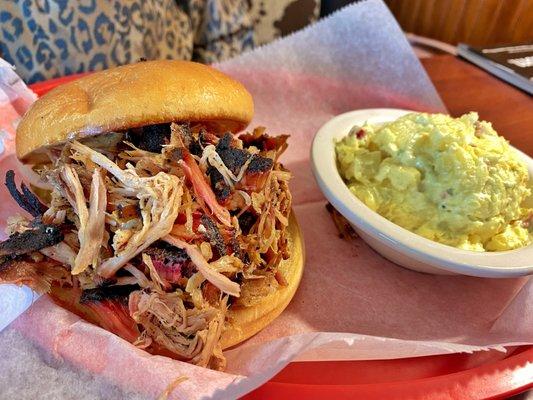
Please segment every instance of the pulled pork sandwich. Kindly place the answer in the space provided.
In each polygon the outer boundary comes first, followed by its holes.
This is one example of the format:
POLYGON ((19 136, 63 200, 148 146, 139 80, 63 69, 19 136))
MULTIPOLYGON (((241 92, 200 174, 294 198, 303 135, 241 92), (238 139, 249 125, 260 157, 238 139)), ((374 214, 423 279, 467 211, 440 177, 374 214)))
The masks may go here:
POLYGON ((8 220, 9 239, 0 244, 0 282, 25 284, 42 293, 46 292, 59 304, 153 354, 165 355, 215 369, 224 369, 222 349, 236 344, 259 331, 282 311, 296 291, 303 267, 301 243, 297 223, 291 214, 290 174, 277 160, 287 145, 287 136, 270 137, 260 128, 236 137, 254 115, 252 97, 240 83, 209 67, 191 62, 156 61, 139 63, 98 72, 55 88, 36 102, 26 114, 17 129, 16 150, 30 185, 17 185, 13 171, 7 171, 5 184, 14 199, 28 215, 8 220))

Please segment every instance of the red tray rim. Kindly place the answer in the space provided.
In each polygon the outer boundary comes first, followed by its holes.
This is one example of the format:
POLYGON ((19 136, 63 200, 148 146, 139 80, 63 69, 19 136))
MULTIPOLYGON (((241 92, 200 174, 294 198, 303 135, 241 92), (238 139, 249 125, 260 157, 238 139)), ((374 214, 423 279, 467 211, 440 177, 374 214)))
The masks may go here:
MULTIPOLYGON (((245 396, 246 399, 282 398, 320 400, 325 398, 348 399, 360 398, 369 399, 407 399, 451 398, 492 399, 504 398, 524 391, 533 388, 533 346, 521 346, 521 351, 501 360, 462 371, 420 379, 403 381, 349 385, 323 384, 310 384, 277 382, 274 378, 245 396)), ((81 73, 35 83, 28 86, 40 97, 60 84, 62 84, 79 78, 89 73, 81 73)), ((318 362, 305 362, 305 368, 314 368, 318 362)), ((284 368, 291 368, 294 363, 284 368)))
MULTIPOLYGON (((402 381, 348 385, 325 384, 321 385, 311 384, 276 382, 275 378, 244 397, 245 399, 284 398, 321 399, 325 398, 346 399, 413 399, 495 399, 506 398, 533 388, 533 346, 519 346, 511 356, 495 362, 490 362, 467 370, 417 379, 402 381)), ((306 368, 313 369, 318 362, 308 362, 306 368)), ((434 360, 448 355, 428 356, 434 360)), ((292 368, 290 363, 286 368, 292 368)))

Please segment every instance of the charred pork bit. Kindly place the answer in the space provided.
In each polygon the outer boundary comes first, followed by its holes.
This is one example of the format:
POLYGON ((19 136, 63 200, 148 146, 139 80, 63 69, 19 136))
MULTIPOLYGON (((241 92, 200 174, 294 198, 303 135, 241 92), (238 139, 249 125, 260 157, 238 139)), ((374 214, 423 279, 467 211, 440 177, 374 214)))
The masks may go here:
POLYGON ((171 125, 176 126, 179 134, 183 139, 181 140, 184 147, 188 149, 190 153, 196 156, 201 157, 203 152, 203 148, 207 145, 214 143, 218 140, 218 137, 214 135, 209 133, 203 128, 198 132, 194 135, 189 125, 181 125, 173 124, 171 125))
POLYGON ((272 169, 274 162, 271 158, 266 157, 256 154, 252 154, 245 150, 235 148, 231 148, 231 135, 227 134, 218 142, 216 149, 217 152, 226 166, 234 175, 238 175, 244 165, 248 163, 247 169, 244 172, 244 176, 238 176, 238 181, 244 181, 241 186, 257 190, 262 186, 267 174, 272 169))
POLYGON ((94 323, 132 343, 136 341, 140 335, 136 323, 129 314, 128 301, 130 293, 138 289, 137 285, 125 285, 119 286, 102 287, 83 291, 77 308, 84 314, 90 309, 90 316, 94 323))
POLYGON ((189 150, 191 153, 191 154, 201 157, 202 153, 202 147, 199 141, 200 140, 192 140, 189 146, 189 150))
POLYGON ((241 214, 238 218, 240 230, 244 233, 242 234, 248 235, 251 229, 256 222, 257 218, 252 212, 246 211, 245 212, 241 214))
POLYGON ((190 146, 194 139, 191 132, 189 125, 185 124, 179 124, 174 123, 170 124, 171 138, 171 144, 176 144, 176 140, 179 145, 188 149, 190 149, 190 146))
POLYGON ((70 275, 70 272, 61 266, 54 262, 45 261, 37 262, 34 261, 30 262, 23 260, 16 259, 0 265, 0 284, 5 284, 26 285, 30 287, 38 293, 45 293, 50 292, 51 284, 56 281, 66 281, 70 275))
POLYGON ((223 292, 236 297, 240 297, 240 287, 238 283, 232 281, 227 277, 211 268, 210 266, 196 246, 192 245, 168 235, 163 238, 163 240, 174 246, 185 250, 203 277, 217 287, 223 292))
POLYGON ((231 147, 232 139, 231 134, 227 133, 217 144, 215 148, 216 154, 218 154, 225 167, 230 171, 232 176, 230 176, 234 183, 240 181, 253 157, 252 153, 242 149, 231 147))
POLYGON ((235 232, 233 232, 230 242, 230 246, 231 250, 237 258, 238 258, 242 261, 244 261, 243 258, 244 258, 243 253, 238 242, 235 232))
MULTIPOLYGON (((250 153, 246 150, 231 147, 232 136, 228 133, 222 137, 215 148, 216 154, 209 154, 208 158, 210 163, 207 173, 210 179, 212 188, 216 195, 218 200, 223 201, 227 200, 231 193, 231 188, 235 185, 254 190, 259 189, 264 182, 267 174, 273 167, 273 159, 250 153), (217 154, 224 166, 215 167, 217 154), (219 168, 228 170, 223 173, 229 176, 224 176, 219 168)), ((210 150, 206 147, 205 151, 210 150)))
POLYGON ((256 155, 254 155, 245 174, 243 178, 239 183, 238 187, 246 190, 257 192, 261 190, 264 186, 268 177, 269 173, 272 169, 273 165, 273 160, 269 158, 256 155))
POLYGON ((39 201, 37 197, 30 191, 24 183, 21 184, 21 193, 17 188, 15 181, 15 174, 13 170, 7 170, 5 178, 5 184, 9 192, 18 205, 33 216, 37 217, 41 215, 46 211, 47 207, 39 201))
POLYGON ((226 166, 234 175, 238 174, 241 168, 246 162, 251 155, 246 151, 241 149, 233 148, 231 146, 232 135, 227 132, 217 144, 216 151, 220 156, 222 160, 226 166))
MULTIPOLYGON (((238 174, 240 169, 245 163, 249 157, 245 151, 238 149, 233 149, 230 147, 231 143, 231 135, 227 132, 219 141, 215 149, 224 164, 234 175, 238 174)), ((224 179, 223 175, 214 166, 210 165, 206 172, 210 179, 212 188, 218 200, 223 201, 227 200, 231 193, 231 189, 228 183, 224 179)))
POLYGON ((231 189, 229 185, 225 182, 224 178, 220 172, 216 168, 209 166, 206 172, 210 179, 212 189, 218 201, 224 202, 228 199, 231 194, 231 189))
POLYGON ((286 149, 288 145, 287 143, 288 135, 281 135, 273 137, 268 135, 264 133, 265 128, 255 128, 253 133, 249 133, 238 136, 242 140, 245 147, 249 147, 253 146, 257 148, 262 151, 276 150, 277 153, 280 154, 286 149))
POLYGON ((134 291, 140 288, 136 285, 123 285, 121 286, 104 286, 92 289, 83 290, 80 299, 80 303, 83 304, 90 302, 100 301, 107 300, 118 300, 122 301, 127 304, 129 294, 134 291))
POLYGON ((269 158, 260 156, 254 155, 252 160, 249 165, 247 172, 252 174, 257 173, 262 173, 270 171, 273 166, 273 160, 269 158))
POLYGON ((40 223, 35 223, 33 228, 20 233, 15 233, 9 237, 6 241, 0 243, 0 265, 18 256, 42 249, 51 246, 55 245, 63 240, 63 235, 59 227, 55 225, 47 225, 40 223))
POLYGON ((327 211, 331 214, 332 219, 337 228, 339 233, 339 237, 342 239, 353 239, 357 237, 357 233, 355 232, 353 228, 347 220, 328 202, 326 206, 327 211))
POLYGON ((190 258, 185 250, 172 246, 165 242, 160 241, 155 243, 144 252, 151 257, 154 266, 161 277, 170 283, 177 283, 179 279, 183 277, 188 278, 194 273, 196 269, 190 258))
POLYGON ((125 138, 138 148, 144 150, 154 153, 161 153, 163 145, 167 144, 170 137, 171 128, 169 123, 165 123, 163 124, 159 124, 151 125, 140 128, 132 129, 125 138))
POLYGON ((226 255, 226 246, 218 228, 212 219, 205 215, 201 216, 201 223, 205 229, 204 235, 211 245, 216 249, 217 253, 217 257, 220 257, 226 255))

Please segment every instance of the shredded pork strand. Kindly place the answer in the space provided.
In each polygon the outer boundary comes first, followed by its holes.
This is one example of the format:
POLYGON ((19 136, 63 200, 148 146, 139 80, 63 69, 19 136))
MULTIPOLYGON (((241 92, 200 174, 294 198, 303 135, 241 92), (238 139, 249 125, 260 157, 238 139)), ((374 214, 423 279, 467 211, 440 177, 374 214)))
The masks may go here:
POLYGON ((53 246, 41 249, 40 252, 51 259, 59 262, 65 265, 71 266, 71 269, 74 265, 74 261, 76 257, 76 254, 69 245, 64 242, 61 242, 53 246))
POLYGON ((77 152, 79 156, 88 157, 93 162, 97 164, 109 172, 119 180, 125 186, 129 188, 136 188, 140 183, 137 175, 132 168, 125 170, 123 170, 116 164, 106 156, 74 140, 71 144, 71 148, 77 152))
POLYGON ((197 198, 203 199, 209 208, 219 221, 228 227, 231 226, 231 217, 229 211, 224 207, 219 204, 214 193, 204 177, 202 172, 195 160, 189 153, 183 155, 183 159, 179 162, 189 180, 190 180, 197 195, 197 198))
POLYGON ((161 393, 157 400, 168 400, 168 396, 183 382, 189 379, 188 378, 187 376, 179 376, 169 384, 165 390, 161 393))
MULTIPOLYGON (((87 214, 87 218, 83 223, 80 217, 80 226, 78 232, 78 236, 80 244, 80 248, 75 260, 72 274, 76 275, 86 270, 91 263, 95 268, 98 264, 99 250, 104 237, 105 221, 105 213, 107 201, 106 189, 102 178, 100 169, 97 168, 93 171, 88 213, 85 203, 83 206, 83 213, 87 214)), ((81 210, 82 205, 78 205, 79 209, 81 210)))
POLYGON ((201 353, 196 356, 192 359, 193 363, 200 366, 207 367, 211 364, 214 369, 222 370, 226 367, 225 359, 221 354, 220 343, 219 343, 224 325, 225 317, 225 313, 227 309, 227 297, 224 297, 220 305, 220 310, 210 322, 207 330, 198 334, 202 336, 204 343, 201 353), (215 357, 219 354, 220 352, 220 357, 215 357), (215 361, 210 359, 215 358, 215 361))
POLYGON ((195 246, 187 243, 170 235, 164 236, 163 240, 172 245, 181 249, 185 250, 202 275, 207 280, 223 292, 236 297, 240 297, 240 288, 239 284, 230 280, 229 278, 213 269, 205 259, 199 249, 195 246))
POLYGON ((134 266, 129 263, 125 265, 124 269, 133 275, 136 279, 138 285, 142 288, 147 288, 151 286, 150 282, 144 273, 134 266))
POLYGON ((250 155, 240 169, 238 174, 236 175, 227 167, 223 161, 220 156, 216 151, 216 147, 211 144, 204 147, 201 159, 200 160, 200 165, 204 166, 204 168, 207 168, 207 164, 206 161, 208 161, 211 166, 217 169, 222 176, 224 180, 227 185, 233 188, 237 182, 241 181, 249 165, 253 159, 253 154, 250 155))
POLYGON ((66 185, 65 188, 65 195, 71 206, 78 217, 81 226, 85 226, 87 224, 88 214, 88 210, 86 204, 86 200, 79 177, 74 167, 66 163, 61 170, 61 177, 66 185))
POLYGON ((128 276, 124 277, 117 277, 115 283, 114 283, 109 286, 115 286, 130 285, 134 285, 138 283, 138 281, 136 277, 132 276, 128 276))
POLYGON ((143 253, 142 255, 142 259, 144 263, 148 268, 149 270, 149 274, 151 279, 154 284, 156 290, 162 291, 163 289, 166 285, 165 283, 160 276, 155 267, 149 255, 143 253))
MULTIPOLYGON (((236 307, 251 305, 286 282, 277 269, 280 260, 288 256, 286 232, 291 201, 288 185, 290 174, 276 161, 281 149, 270 137, 261 137, 262 131, 256 131, 248 141, 233 137, 229 146, 240 151, 237 165, 231 157, 226 165, 217 150, 220 138, 202 127, 172 124, 170 140, 163 139, 163 151, 156 153, 143 150, 135 131, 129 136, 120 133, 121 142, 109 149, 104 140, 97 148, 94 143, 71 141, 61 150, 50 151, 52 164, 37 168, 53 189, 48 209, 42 216, 43 222, 60 226, 64 234, 63 241, 34 253, 32 257, 46 262, 37 266, 23 261, 18 266, 39 291, 48 291, 52 285, 63 285, 78 290, 121 291, 127 295, 130 321, 135 327, 135 345, 157 354, 170 354, 197 365, 217 369, 225 368, 220 339, 224 328, 229 298, 236 307), (274 160, 269 169, 249 168, 257 156, 274 160), (218 198, 218 183, 229 188, 230 196, 218 198), (211 175, 212 167, 220 173, 220 182, 211 175), (173 280, 167 280, 167 271, 172 271, 173 280), (57 270, 57 263, 71 267, 57 270), (205 217, 212 221, 212 226, 206 227, 205 217), (126 142, 125 137, 132 137, 132 143, 126 142)), ((31 228, 31 220, 13 220, 9 230, 19 233, 31 228)), ((0 270, 0 280, 28 283, 12 271, 0 270)), ((105 317, 113 319, 113 310, 105 317)), ((114 306, 114 299, 109 299, 109 305, 114 306)))
POLYGON ((57 281, 70 282, 70 272, 55 263, 48 261, 31 263, 27 261, 14 259, 11 268, 0 268, 0 284, 4 284, 27 285, 38 293, 46 293, 50 291, 52 283, 57 281))
POLYGON ((208 306, 201 308, 187 309, 184 304, 179 292, 168 293, 157 291, 151 292, 137 291, 130 294, 129 303, 131 317, 144 329, 138 344, 141 347, 151 346, 152 340, 184 359, 191 360, 197 365, 208 366, 212 353, 212 348, 218 344, 221 332, 220 325, 224 322, 225 302, 220 309, 208 306))
POLYGON ((105 156, 77 142, 73 142, 72 147, 79 155, 87 157, 113 175, 125 188, 130 189, 132 193, 136 193, 142 218, 142 228, 131 236, 124 247, 114 256, 104 261, 96 271, 103 277, 111 277, 131 259, 140 253, 157 240, 166 235, 171 231, 180 207, 183 190, 183 182, 176 176, 161 172, 152 177, 139 177, 133 167, 129 163, 125 171, 105 156))
POLYGON ((111 276, 131 259, 140 253, 157 240, 166 235, 171 231, 175 220, 178 214, 181 200, 182 191, 181 184, 178 178, 164 173, 160 173, 153 178, 142 178, 148 180, 144 189, 139 191, 139 203, 141 210, 143 224, 141 230, 133 234, 122 251, 117 255, 104 261, 100 266, 98 273, 107 278, 111 276))

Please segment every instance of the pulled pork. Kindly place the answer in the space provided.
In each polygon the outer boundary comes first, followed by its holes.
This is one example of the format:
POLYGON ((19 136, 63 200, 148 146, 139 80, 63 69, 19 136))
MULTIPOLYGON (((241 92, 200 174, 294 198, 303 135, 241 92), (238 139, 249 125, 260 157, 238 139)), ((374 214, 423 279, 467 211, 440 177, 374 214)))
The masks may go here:
POLYGON ((269 282, 268 287, 286 284, 277 268, 281 260, 288 257, 286 230, 291 203, 288 185, 290 175, 277 160, 286 146, 286 136, 271 138, 260 128, 239 138, 228 133, 219 138, 201 125, 160 124, 111 134, 112 143, 106 147, 105 140, 71 141, 60 149, 50 149, 50 162, 33 167, 51 190, 44 205, 24 184, 17 190, 13 172, 6 174, 6 185, 17 202, 33 219, 21 217, 11 221, 9 228, 10 238, 0 245, 0 282, 26 284, 41 292, 49 292, 56 301, 94 323, 155 354, 167 355, 205 367, 223 369, 226 364, 219 344, 228 308, 235 303, 246 306, 252 297, 260 297, 260 293, 248 293, 261 282, 269 282), (243 290, 248 300, 239 303, 243 290))

